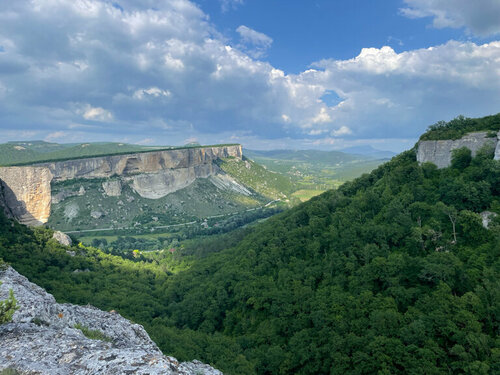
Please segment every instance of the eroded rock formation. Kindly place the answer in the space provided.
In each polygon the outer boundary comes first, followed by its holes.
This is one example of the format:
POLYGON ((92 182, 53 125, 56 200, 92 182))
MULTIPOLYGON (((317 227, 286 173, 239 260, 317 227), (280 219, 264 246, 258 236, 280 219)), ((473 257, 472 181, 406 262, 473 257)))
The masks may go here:
POLYGON ((142 326, 132 323, 114 312, 105 312, 91 306, 80 306, 56 303, 54 297, 9 267, 0 271, 0 300, 6 299, 11 288, 20 307, 15 313, 12 322, 0 325, 0 371, 8 368, 17 370, 23 374, 71 375, 96 374, 172 374, 193 375, 197 374, 222 375, 219 371, 198 361, 179 363, 175 358, 164 356, 145 331, 142 326), (108 341, 87 338, 76 326, 99 331, 107 337, 108 341))

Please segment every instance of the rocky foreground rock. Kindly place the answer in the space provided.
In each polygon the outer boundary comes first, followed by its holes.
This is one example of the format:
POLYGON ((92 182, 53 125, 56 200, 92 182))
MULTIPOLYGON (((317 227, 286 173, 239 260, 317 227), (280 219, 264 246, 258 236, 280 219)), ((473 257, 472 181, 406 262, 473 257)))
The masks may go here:
POLYGON ((13 317, 13 321, 0 326, 0 371, 13 368, 22 374, 80 375, 87 374, 142 374, 223 375, 220 371, 198 361, 179 363, 175 358, 164 356, 145 331, 142 326, 132 323, 116 313, 103 311, 91 306, 80 306, 57 303, 52 295, 33 283, 10 267, 0 271, 0 300, 7 299, 11 288, 20 307, 13 317), (86 329, 100 332, 103 339, 90 339, 81 331, 86 329))

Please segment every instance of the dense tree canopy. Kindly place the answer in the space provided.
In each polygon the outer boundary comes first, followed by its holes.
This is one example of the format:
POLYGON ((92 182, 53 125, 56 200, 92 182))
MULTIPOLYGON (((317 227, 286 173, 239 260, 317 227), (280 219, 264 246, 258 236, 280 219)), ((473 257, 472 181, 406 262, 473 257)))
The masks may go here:
POLYGON ((484 131, 488 133, 487 136, 496 137, 496 133, 500 130, 500 112, 499 114, 488 116, 481 118, 467 118, 463 116, 459 116, 447 122, 444 121, 440 121, 430 126, 426 132, 420 137, 420 140, 435 140, 458 139, 471 132, 475 132, 484 131))

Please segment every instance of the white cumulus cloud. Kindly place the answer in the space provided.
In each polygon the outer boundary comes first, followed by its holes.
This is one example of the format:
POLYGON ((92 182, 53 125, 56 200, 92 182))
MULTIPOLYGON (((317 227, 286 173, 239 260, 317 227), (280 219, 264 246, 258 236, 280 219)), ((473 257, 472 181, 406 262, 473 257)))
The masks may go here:
POLYGON ((357 57, 347 60, 324 60, 314 64, 317 70, 310 70, 301 74, 301 79, 306 82, 314 83, 337 93, 344 100, 330 110, 334 124, 344 124, 357 136, 367 135, 372 136, 417 136, 425 127, 440 119, 450 119, 461 113, 468 116, 477 116, 500 112, 500 42, 493 42, 481 45, 469 42, 451 41, 443 45, 399 53, 388 47, 363 49, 357 57))
POLYGON ((241 41, 239 47, 251 56, 255 58, 260 58, 264 56, 266 52, 271 46, 273 42, 273 39, 265 34, 252 29, 244 25, 240 25, 236 30, 240 36, 241 41))
POLYGON ((157 87, 151 87, 147 89, 140 89, 135 91, 133 95, 133 97, 137 99, 142 100, 149 97, 154 98, 163 97, 167 97, 171 96, 171 92, 167 90, 163 90, 157 87))
POLYGON ((401 9, 401 13, 407 17, 414 18, 433 17, 433 26, 437 28, 443 28, 447 27, 458 28, 466 27, 470 32, 480 36, 494 35, 500 33, 500 0, 404 0, 407 6, 401 9))
POLYGON ((334 137, 339 137, 347 135, 352 134, 352 131, 346 126, 342 126, 338 129, 332 130, 330 134, 334 137))
POLYGON ((108 122, 113 120, 113 116, 112 116, 111 112, 108 111, 100 107, 93 107, 89 105, 87 105, 82 114, 83 118, 87 120, 104 122, 108 122))

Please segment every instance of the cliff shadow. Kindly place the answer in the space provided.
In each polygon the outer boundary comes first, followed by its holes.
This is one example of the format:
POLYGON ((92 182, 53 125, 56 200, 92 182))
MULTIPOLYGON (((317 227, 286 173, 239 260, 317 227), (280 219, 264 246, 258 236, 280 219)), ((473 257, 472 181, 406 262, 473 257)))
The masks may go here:
POLYGON ((17 197, 13 190, 5 183, 5 181, 0 179, 0 199, 4 199, 0 204, 0 205, 4 206, 4 210, 7 215, 18 221, 22 224, 33 226, 39 226, 45 224, 39 220, 32 215, 29 211, 25 202, 17 199, 17 197))

